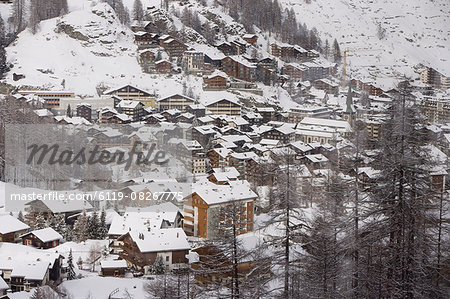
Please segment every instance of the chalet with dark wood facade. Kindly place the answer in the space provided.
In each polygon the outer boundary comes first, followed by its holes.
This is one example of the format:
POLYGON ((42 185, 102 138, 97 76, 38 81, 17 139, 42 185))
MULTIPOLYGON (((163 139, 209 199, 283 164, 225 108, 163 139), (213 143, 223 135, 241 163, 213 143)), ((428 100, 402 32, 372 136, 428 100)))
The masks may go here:
POLYGON ((257 68, 256 64, 251 63, 244 59, 239 56, 229 56, 224 58, 223 58, 221 63, 222 65, 222 70, 228 75, 234 77, 238 79, 247 81, 252 82, 256 80, 256 74, 257 68))
POLYGON ((0 242, 5 242, 14 243, 21 242, 20 236, 28 231, 30 227, 16 218, 8 214, 0 215, 0 242))
POLYGON ((32 231, 21 236, 23 245, 31 246, 44 249, 52 248, 58 246, 60 241, 63 237, 57 232, 52 228, 46 228, 32 231))
POLYGON ((112 261, 101 261, 101 270, 100 275, 102 276, 119 277, 123 277, 125 276, 125 272, 128 266, 127 267, 127 262, 124 260, 114 260, 112 261))
POLYGON ((165 50, 172 57, 182 57, 184 52, 187 51, 188 47, 183 43, 179 41, 172 38, 167 38, 169 39, 163 40, 161 45, 165 50))
POLYGON ((220 115, 239 116, 241 115, 242 107, 241 105, 236 102, 238 101, 227 99, 219 99, 213 101, 209 103, 206 107, 211 113, 211 114, 220 115))
POLYGON ((155 69, 157 73, 170 73, 172 69, 171 64, 169 61, 165 60, 160 60, 155 62, 155 69))
POLYGON ((177 109, 181 111, 185 111, 188 106, 194 104, 195 100, 189 97, 179 94, 174 94, 174 95, 160 99, 158 101, 159 110, 161 111, 173 109, 177 109))
POLYGON ((90 104, 82 103, 80 104, 78 104, 76 108, 76 116, 81 117, 89 121, 92 121, 92 107, 90 104))
POLYGON ((225 74, 221 75, 221 74, 214 73, 209 76, 207 76, 203 77, 203 82, 205 86, 205 89, 222 90, 227 88, 227 84, 228 80, 226 75, 225 74))
POLYGON ((120 258, 125 259, 129 267, 148 273, 150 266, 154 264, 158 256, 160 256, 168 270, 186 267, 188 262, 186 257, 189 253, 190 247, 183 229, 179 228, 170 228, 166 229, 162 229, 139 232, 131 231, 120 237, 118 240, 123 242, 120 258))

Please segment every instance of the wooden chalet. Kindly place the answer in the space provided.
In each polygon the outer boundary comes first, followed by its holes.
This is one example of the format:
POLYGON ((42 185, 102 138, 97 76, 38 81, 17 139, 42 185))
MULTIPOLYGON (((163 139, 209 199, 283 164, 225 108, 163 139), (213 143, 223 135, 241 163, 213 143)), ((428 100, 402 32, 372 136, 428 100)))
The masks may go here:
POLYGON ((160 60, 155 62, 155 68, 156 72, 161 73, 170 73, 172 69, 171 64, 169 61, 165 60, 160 60))
POLYGON ((138 46, 149 46, 153 44, 154 44, 153 36, 152 33, 146 32, 144 31, 134 32, 135 42, 138 46))
POLYGON ((229 99, 217 99, 210 102, 210 103, 206 105, 206 109, 210 111, 212 113, 210 114, 223 115, 221 114, 232 116, 239 116, 241 115, 242 107, 237 101, 229 99))
POLYGON ((195 100, 191 98, 184 95, 178 94, 174 94, 174 95, 163 98, 158 100, 158 102, 159 110, 162 111, 172 109, 177 109, 181 111, 186 111, 187 107, 191 105, 195 104, 195 100))
POLYGON ((100 275, 103 276, 120 277, 124 277, 126 269, 128 268, 127 263, 125 260, 114 260, 112 261, 101 261, 100 266, 101 264, 101 270, 100 275))
POLYGON ((23 245, 31 246, 44 249, 47 249, 55 247, 59 245, 60 241, 63 237, 57 232, 52 228, 48 227, 50 228, 46 228, 29 232, 21 236, 23 245))
POLYGON ((157 94, 146 91, 135 86, 130 85, 126 85, 116 89, 110 90, 105 92, 106 95, 116 96, 115 103, 115 107, 122 100, 138 101, 142 103, 145 108, 150 107, 155 108, 156 104, 155 100, 157 94))
POLYGON ((227 84, 228 80, 227 76, 224 74, 222 75, 217 73, 213 73, 213 74, 203 77, 203 82, 205 86, 205 89, 207 89, 222 90, 227 88, 227 84))
POLYGON ((189 253, 190 247, 183 229, 179 228, 170 228, 166 229, 152 230, 142 232, 130 231, 117 239, 123 242, 122 251, 119 256, 126 261, 129 267, 148 273, 150 266, 155 263, 157 257, 160 256, 168 270, 187 267, 188 261, 186 257, 189 253))
POLYGON ((177 40, 172 38, 167 38, 169 39, 163 40, 161 45, 165 50, 171 57, 182 57, 184 52, 187 51, 188 47, 183 43, 177 40))
POLYGON ((92 120, 92 107, 90 104, 82 103, 80 104, 78 104, 76 108, 76 116, 81 117, 89 121, 90 123, 92 120))
POLYGON ((256 64, 251 63, 239 56, 227 56, 221 60, 222 70, 224 72, 228 75, 234 77, 238 79, 247 81, 252 82, 256 80, 256 74, 257 68, 256 64))
POLYGON ((248 43, 253 45, 257 43, 258 39, 258 36, 255 34, 246 34, 241 38, 244 40, 248 43))
POLYGON ((16 243, 21 242, 20 236, 28 231, 30 227, 16 218, 8 214, 0 215, 0 242, 16 243))

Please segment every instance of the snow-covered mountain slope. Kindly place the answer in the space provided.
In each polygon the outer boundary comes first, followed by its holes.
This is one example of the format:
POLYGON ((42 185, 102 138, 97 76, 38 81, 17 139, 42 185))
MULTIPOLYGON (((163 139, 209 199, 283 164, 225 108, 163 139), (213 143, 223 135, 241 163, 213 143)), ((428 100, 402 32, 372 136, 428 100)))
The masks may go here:
POLYGON ((309 4, 302 0, 280 0, 284 8, 293 8, 297 15, 299 22, 306 23, 309 28, 316 27, 322 39, 328 39, 332 44, 332 39, 337 38, 341 45, 341 52, 349 48, 348 59, 350 69, 346 74, 355 76, 358 74, 362 76, 371 78, 384 85, 389 85, 389 76, 414 75, 413 67, 421 63, 439 70, 450 75, 450 0, 410 0, 406 1, 374 0, 311 0, 309 4), (378 36, 378 29, 379 25, 385 32, 385 37, 381 39, 378 36))
POLYGON ((33 35, 28 29, 19 34, 19 38, 7 49, 8 61, 15 64, 11 72, 26 74, 26 78, 21 81, 21 85, 35 85, 39 83, 53 87, 61 85, 64 78, 66 89, 80 90, 80 92, 92 93, 94 86, 87 86, 85 81, 94 82, 128 76, 140 73, 140 68, 136 59, 136 46, 134 45, 132 32, 120 24, 111 8, 106 3, 100 3, 95 6, 73 11, 61 18, 52 19, 41 22, 38 33, 33 35))
MULTIPOLYGON (((142 72, 137 59, 137 47, 134 42, 133 34, 130 29, 120 24, 112 9, 106 4, 98 0, 69 0, 69 7, 70 13, 62 17, 48 20, 41 22, 38 32, 33 35, 28 28, 20 34, 15 42, 7 48, 8 61, 14 65, 6 77, 7 82, 15 85, 36 87, 54 90, 70 90, 81 96, 97 96, 97 91, 96 87, 100 85, 106 88, 113 88, 126 84, 130 84, 151 91, 156 91, 161 98, 177 93, 186 93, 186 89, 202 103, 206 104, 217 98, 235 98, 250 97, 253 103, 276 104, 286 109, 296 105, 282 88, 269 88, 259 84, 264 90, 265 97, 224 91, 219 93, 211 92, 204 93, 202 89, 202 79, 194 76, 146 74, 142 72), (17 82, 12 80, 12 73, 24 74, 25 78, 17 82)), ((178 18, 173 17, 175 28, 180 29, 182 25, 178 18)), ((143 5, 151 5, 153 0, 148 0, 143 5)), ((128 5, 132 5, 132 1, 124 2, 128 5)))

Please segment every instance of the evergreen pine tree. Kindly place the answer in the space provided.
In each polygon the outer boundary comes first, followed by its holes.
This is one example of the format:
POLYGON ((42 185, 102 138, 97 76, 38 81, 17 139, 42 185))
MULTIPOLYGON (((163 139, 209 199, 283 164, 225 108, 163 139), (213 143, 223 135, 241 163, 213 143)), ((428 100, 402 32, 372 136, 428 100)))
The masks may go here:
POLYGON ((90 239, 99 239, 99 222, 98 215, 96 210, 94 210, 93 214, 89 217, 88 224, 88 235, 90 239))
POLYGON ((76 278, 75 272, 74 268, 73 259, 72 249, 70 249, 70 250, 67 263, 68 265, 68 273, 67 278, 68 280, 72 280, 76 278))
POLYGON ((103 208, 100 217, 99 235, 99 239, 105 239, 108 235, 107 227, 106 222, 106 213, 104 209, 103 208))
POLYGON ((77 220, 75 221, 73 229, 73 237, 75 241, 80 242, 85 241, 88 237, 88 220, 89 220, 86 214, 85 210, 83 210, 82 214, 78 216, 77 220))
POLYGON ((133 20, 142 21, 144 17, 144 15, 143 6, 141 0, 135 0, 133 4, 133 13, 132 11, 133 20))
POLYGON ((36 216, 35 220, 32 226, 34 230, 42 229, 48 227, 48 226, 43 214, 39 212, 36 216))
POLYGON ((382 128, 383 133, 379 145, 378 155, 375 159, 374 167, 382 171, 372 189, 371 200, 371 208, 368 214, 371 219, 377 219, 364 227, 367 239, 371 239, 370 247, 375 249, 364 259, 374 261, 378 261, 375 272, 365 279, 371 282, 369 293, 377 292, 374 296, 386 298, 439 298, 444 295, 443 290, 432 281, 435 266, 436 238, 438 207, 438 191, 432 183, 430 177, 435 161, 429 149, 430 139, 425 130, 426 120, 419 112, 418 108, 410 97, 410 91, 406 88, 400 88, 400 96, 394 100, 387 119, 382 128))
POLYGON ((165 274, 166 270, 166 269, 163 258, 162 257, 158 255, 155 260, 155 261, 152 266, 152 269, 153 273, 158 275, 165 274))
POLYGON ((19 221, 24 222, 25 221, 23 215, 22 211, 19 211, 18 218, 19 221))
POLYGON ((9 20, 9 21, 13 26, 13 30, 16 34, 20 32, 26 27, 25 14, 25 0, 16 0, 13 2, 12 9, 12 14, 9 20))

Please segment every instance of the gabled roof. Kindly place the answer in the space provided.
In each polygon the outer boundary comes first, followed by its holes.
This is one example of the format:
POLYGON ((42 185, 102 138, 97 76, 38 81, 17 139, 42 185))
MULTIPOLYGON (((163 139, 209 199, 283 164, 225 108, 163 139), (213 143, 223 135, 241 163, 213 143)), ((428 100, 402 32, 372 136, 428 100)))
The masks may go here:
POLYGON ((236 105, 241 106, 243 106, 239 104, 237 100, 229 98, 228 99, 224 98, 217 98, 219 99, 214 99, 209 102, 206 106, 207 107, 208 107, 217 103, 221 101, 228 101, 236 105))
POLYGON ((115 260, 111 261, 101 261, 101 268, 103 269, 112 268, 110 269, 121 268, 127 268, 127 262, 124 260, 115 260))
POLYGON ((189 244, 185 233, 182 228, 170 228, 168 229, 153 230, 139 233, 135 231, 132 231, 127 233, 136 244, 139 249, 141 253, 156 252, 162 252, 182 250, 190 250, 191 248, 189 244))
POLYGON ((319 163, 326 162, 330 161, 324 155, 320 154, 316 154, 312 155, 305 155, 305 158, 309 160, 314 163, 319 163))
MULTIPOLYGON (((35 200, 25 204, 25 205, 29 205, 33 203, 41 202, 43 204, 53 213, 78 212, 85 210, 91 210, 92 206, 89 202, 85 201, 71 200, 35 200)), ((64 192, 68 194, 69 191, 64 192)), ((60 191, 63 192, 65 191, 60 191)))
POLYGON ((151 95, 150 93, 146 91, 129 84, 122 86, 118 88, 105 91, 103 94, 107 94, 105 95, 111 94, 115 92, 120 90, 121 89, 128 87, 138 90, 143 93, 147 95, 151 95))
POLYGON ((22 277, 27 280, 31 280, 40 281, 44 279, 47 272, 49 268, 49 264, 47 262, 41 261, 35 261, 37 262, 29 263, 20 263, 15 265, 11 274, 11 277, 22 277))
POLYGON ((223 158, 225 158, 230 154, 234 152, 230 149, 226 148, 217 148, 213 149, 217 154, 223 158))
POLYGON ((117 106, 121 108, 134 109, 138 107, 141 102, 137 101, 127 100, 121 100, 123 101, 119 102, 117 106))
POLYGON ((203 181, 193 184, 193 192, 195 193, 210 206, 213 205, 226 203, 234 201, 248 200, 252 200, 258 198, 257 194, 250 189, 250 184, 246 180, 242 181, 230 181, 230 185, 217 185, 211 182, 207 181, 203 181))
POLYGON ((195 99, 189 97, 181 94, 173 94, 173 95, 162 98, 157 100, 158 102, 170 99, 176 96, 179 97, 181 97, 185 99, 190 101, 195 102, 195 99))
POLYGON ((22 237, 24 237, 31 234, 35 235, 38 239, 45 243, 47 242, 59 240, 63 239, 63 237, 57 232, 52 228, 48 227, 48 228, 41 229, 39 230, 35 230, 27 233, 21 236, 22 237))
POLYGON ((5 234, 13 232, 22 231, 30 228, 29 227, 29 226, 16 218, 8 214, 4 214, 6 215, 0 215, 0 234, 5 234))

